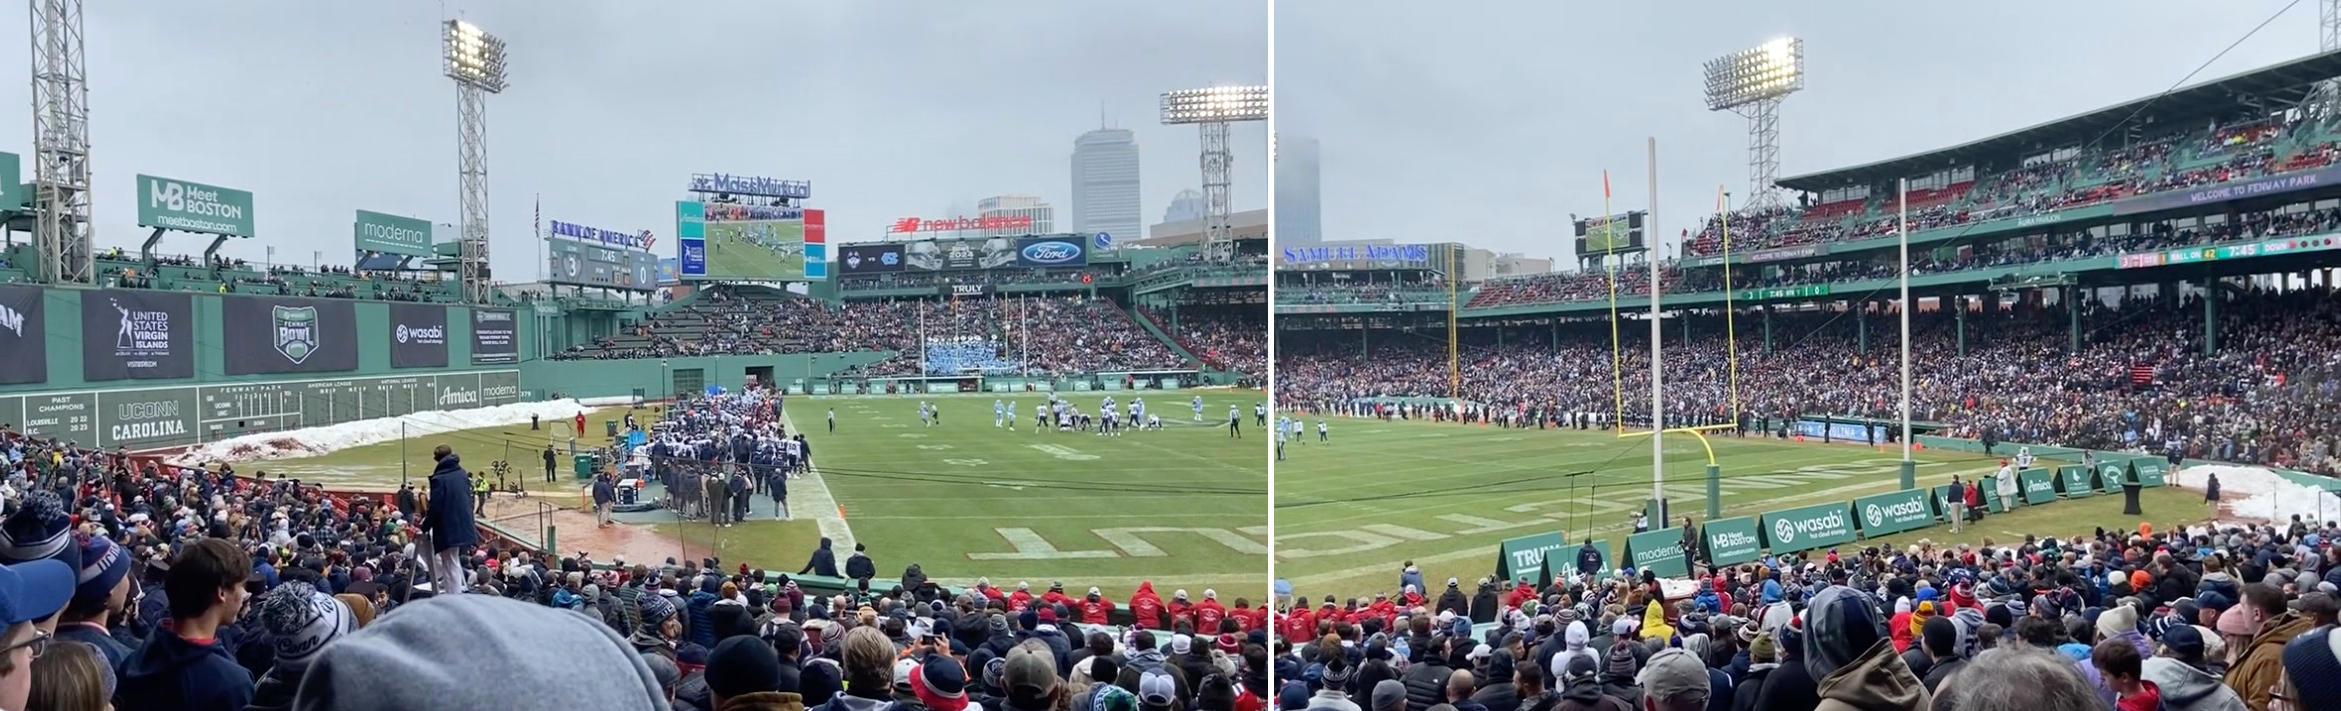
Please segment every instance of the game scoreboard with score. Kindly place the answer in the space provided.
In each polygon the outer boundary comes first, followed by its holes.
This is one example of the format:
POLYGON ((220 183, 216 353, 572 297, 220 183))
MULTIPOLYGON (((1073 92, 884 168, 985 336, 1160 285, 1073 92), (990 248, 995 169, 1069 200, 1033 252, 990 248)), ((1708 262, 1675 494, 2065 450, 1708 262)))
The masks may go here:
POLYGON ((435 410, 451 410, 519 402, 519 371, 503 370, 427 375, 369 377, 70 392, 0 397, 0 419, 22 423, 21 432, 108 450, 123 448, 134 450, 191 445, 256 432, 279 431, 435 410))

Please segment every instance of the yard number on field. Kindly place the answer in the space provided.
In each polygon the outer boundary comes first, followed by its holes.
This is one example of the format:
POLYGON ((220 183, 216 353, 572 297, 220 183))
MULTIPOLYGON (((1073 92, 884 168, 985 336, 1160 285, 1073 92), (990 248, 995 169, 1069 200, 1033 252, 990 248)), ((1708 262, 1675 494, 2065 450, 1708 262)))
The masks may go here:
POLYGON ((1099 456, 1082 453, 1065 446, 1053 444, 1030 444, 1029 447, 1051 455, 1060 460, 1081 461, 1098 460, 1099 456))

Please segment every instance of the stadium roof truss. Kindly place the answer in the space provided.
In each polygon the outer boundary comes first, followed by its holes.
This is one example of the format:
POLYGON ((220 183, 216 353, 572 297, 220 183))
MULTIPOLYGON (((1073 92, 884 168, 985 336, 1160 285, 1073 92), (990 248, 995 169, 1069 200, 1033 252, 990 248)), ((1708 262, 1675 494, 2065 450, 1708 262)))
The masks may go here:
POLYGON ((2275 110, 2309 103, 2315 98, 2319 82, 2341 75, 2341 49, 2313 55, 2175 89, 2166 96, 2157 94, 1942 149, 1839 169, 1781 178, 1777 185, 1788 189, 1813 192, 1852 185, 1881 183, 1963 165, 2012 167, 2025 156, 2076 145, 2125 128, 2136 129, 2209 120, 2247 110, 2275 110))

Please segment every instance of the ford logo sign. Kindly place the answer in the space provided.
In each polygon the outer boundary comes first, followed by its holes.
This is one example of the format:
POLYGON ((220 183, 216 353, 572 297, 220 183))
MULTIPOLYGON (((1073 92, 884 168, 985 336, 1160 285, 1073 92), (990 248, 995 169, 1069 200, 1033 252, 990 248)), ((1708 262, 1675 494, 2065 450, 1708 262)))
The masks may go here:
POLYGON ((1068 242, 1052 240, 1030 244, 1021 250, 1022 257, 1027 261, 1039 264, 1060 264, 1078 260, 1082 254, 1080 246, 1068 242))

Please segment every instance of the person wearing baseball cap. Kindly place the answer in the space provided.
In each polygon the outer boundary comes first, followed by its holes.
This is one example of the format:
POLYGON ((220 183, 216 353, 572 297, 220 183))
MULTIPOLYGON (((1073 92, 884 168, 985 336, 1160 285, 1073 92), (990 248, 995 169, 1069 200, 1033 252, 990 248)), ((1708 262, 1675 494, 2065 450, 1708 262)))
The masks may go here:
POLYGON ((0 625, 6 628, 0 635, 0 708, 25 709, 31 689, 33 661, 48 645, 53 637, 35 627, 35 622, 55 616, 71 600, 75 587, 75 573, 66 563, 52 559, 41 559, 12 565, 0 565, 0 625))
POLYGON ((1636 676, 1636 682, 1643 690, 1644 706, 1651 711, 1704 711, 1713 691, 1710 678, 1704 663, 1683 648, 1667 648, 1653 655, 1636 676))

